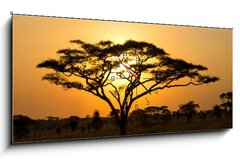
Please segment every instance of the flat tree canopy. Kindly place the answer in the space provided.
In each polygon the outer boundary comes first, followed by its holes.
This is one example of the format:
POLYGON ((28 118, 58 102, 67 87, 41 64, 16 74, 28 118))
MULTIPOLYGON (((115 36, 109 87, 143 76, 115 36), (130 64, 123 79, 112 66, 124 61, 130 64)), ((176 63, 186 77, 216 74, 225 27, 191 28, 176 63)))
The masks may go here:
POLYGON ((42 62, 37 65, 38 68, 45 68, 53 70, 53 72, 44 75, 42 79, 54 84, 62 86, 67 89, 74 88, 79 90, 86 91, 98 97, 107 102, 113 112, 117 109, 120 109, 120 116, 116 112, 115 115, 116 119, 121 129, 121 134, 125 134, 125 130, 127 121, 128 114, 133 102, 147 94, 157 90, 161 90, 167 88, 178 87, 182 87, 190 85, 200 85, 215 82, 220 79, 217 77, 201 74, 202 71, 206 71, 207 67, 200 65, 189 63, 181 59, 174 59, 162 49, 157 47, 151 43, 139 41, 129 40, 122 44, 117 44, 110 41, 102 41, 93 44, 85 42, 81 40, 70 40, 71 43, 77 44, 78 48, 74 49, 68 48, 57 51, 59 55, 59 59, 48 59, 42 62), (116 71, 118 76, 124 80, 126 84, 122 86, 118 86, 110 80, 110 75, 116 71), (144 87, 145 89, 138 94, 134 94, 134 90, 139 87, 144 87), (149 78, 145 79, 141 78, 143 74, 148 74, 149 78), (181 79, 185 79, 186 83, 177 83, 181 79), (117 105, 112 103, 114 99, 117 103, 117 105), (151 87, 146 88, 145 84, 146 84, 151 87), (122 94, 119 92, 125 92, 122 94))

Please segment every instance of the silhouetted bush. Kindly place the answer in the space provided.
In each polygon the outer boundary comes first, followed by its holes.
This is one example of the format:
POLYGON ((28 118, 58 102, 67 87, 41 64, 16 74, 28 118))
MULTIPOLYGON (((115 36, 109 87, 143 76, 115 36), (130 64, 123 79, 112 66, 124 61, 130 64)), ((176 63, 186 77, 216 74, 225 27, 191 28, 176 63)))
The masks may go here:
POLYGON ((118 124, 116 118, 116 114, 119 118, 120 114, 120 110, 119 109, 115 109, 115 113, 114 111, 110 111, 109 115, 112 123, 114 126, 114 127, 118 127, 118 124))
POLYGON ((222 114, 222 111, 220 107, 221 106, 215 105, 213 108, 213 114, 217 119, 221 119, 220 118, 222 114))
POLYGON ((183 112, 188 121, 188 123, 191 123, 193 117, 196 113, 196 109, 200 107, 199 105, 194 103, 194 101, 189 101, 188 103, 180 105, 179 108, 180 106, 180 111, 183 112))
POLYGON ((168 123, 171 119, 171 111, 167 109, 163 109, 165 110, 162 110, 162 115, 161 115, 163 123, 166 125, 168 124, 168 123))
POLYGON ((93 115, 92 124, 92 126, 96 131, 100 131, 98 130, 101 129, 103 125, 102 120, 100 117, 99 112, 96 110, 93 115))
POLYGON ((30 125, 34 124, 34 120, 33 120, 30 118, 26 116, 20 115, 15 115, 14 118, 14 124, 13 122, 14 128, 14 136, 20 138, 24 137, 28 137, 30 130, 30 125))
POLYGON ((132 111, 129 116, 129 121, 130 121, 132 125, 139 126, 146 126, 147 124, 147 117, 148 119, 147 115, 144 110, 141 109, 137 109, 137 110, 132 111))
POLYGON ((78 127, 78 122, 76 121, 72 121, 69 123, 69 127, 70 126, 72 131, 76 131, 77 125, 78 127))
POLYGON ((200 111, 199 114, 199 118, 203 120, 204 122, 206 120, 208 113, 203 111, 200 111))

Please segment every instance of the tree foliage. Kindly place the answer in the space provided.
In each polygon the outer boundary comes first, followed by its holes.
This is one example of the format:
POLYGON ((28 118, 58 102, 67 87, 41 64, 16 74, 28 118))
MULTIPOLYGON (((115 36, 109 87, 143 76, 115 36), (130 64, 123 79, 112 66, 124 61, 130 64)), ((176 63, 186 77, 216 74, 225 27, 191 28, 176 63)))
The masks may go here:
POLYGON ((80 119, 78 116, 71 116, 67 119, 69 120, 69 124, 68 124, 71 128, 71 129, 73 132, 76 131, 77 127, 78 127, 80 119))
MULTIPOLYGON (((98 97, 108 103, 111 109, 115 114, 116 119, 122 130, 126 128, 127 117, 133 102, 145 95, 154 91, 168 88, 207 84, 213 82, 215 82, 220 78, 202 74, 201 72, 207 70, 207 67, 190 63, 180 59, 171 58, 164 50, 148 42, 129 40, 122 44, 117 44, 110 41, 101 41, 97 43, 88 43, 81 40, 71 40, 70 42, 77 45, 77 48, 72 49, 68 48, 57 51, 59 58, 57 59, 48 59, 42 62, 37 65, 38 68, 46 68, 54 71, 53 72, 45 74, 42 79, 54 84, 63 86, 66 89, 74 88, 80 90, 86 91, 98 97), (124 86, 115 86, 109 79, 111 73, 119 67, 122 63, 128 64, 129 69, 135 74, 135 78, 129 74, 125 75, 124 71, 119 71, 118 75, 128 83, 124 86), (150 85, 147 91, 143 91, 136 95, 133 93, 136 88, 141 87, 142 84, 146 84, 150 85), (143 74, 147 74, 151 78, 145 79, 141 78, 143 74), (186 79, 187 83, 179 83, 177 82, 182 79, 186 79), (120 115, 118 115, 116 109, 120 109, 120 115), (113 99, 119 105, 114 105, 113 99), (125 94, 120 94, 119 90, 120 90, 125 94), (137 79, 141 79, 141 83, 137 80, 137 79)), ((126 132, 122 131, 122 135, 126 132)))
POLYGON ((228 92, 226 93, 222 93, 220 96, 220 97, 222 100, 221 108, 222 107, 223 107, 228 110, 231 110, 232 108, 232 92, 228 92))
POLYGON ((102 120, 98 111, 96 110, 93 115, 92 123, 92 127, 97 131, 102 128, 103 125, 102 120))
POLYGON ((195 113, 196 115, 196 109, 200 107, 199 105, 194 103, 194 101, 190 101, 187 103, 183 104, 179 106, 181 112, 183 112, 187 119, 190 124, 193 117, 195 113))

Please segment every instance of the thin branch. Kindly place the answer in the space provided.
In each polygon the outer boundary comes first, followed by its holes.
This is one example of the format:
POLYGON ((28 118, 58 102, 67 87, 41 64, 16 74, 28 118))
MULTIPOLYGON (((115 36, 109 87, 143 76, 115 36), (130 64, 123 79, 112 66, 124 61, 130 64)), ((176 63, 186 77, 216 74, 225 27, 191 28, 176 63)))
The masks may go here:
MULTIPOLYGON (((200 83, 195 83, 191 82, 184 84, 169 85, 172 81, 173 83, 173 80, 169 82, 168 83, 161 87, 159 87, 153 88, 159 84, 156 84, 151 87, 150 86, 149 92, 152 92, 156 90, 160 90, 166 88, 177 87, 181 87, 191 85, 195 85, 195 86, 203 84, 202 82, 200 83)), ((142 93, 132 99, 132 103, 133 102, 143 96, 149 93, 147 92, 149 91, 146 91, 142 93)))
POLYGON ((111 91, 109 91, 112 95, 117 101, 119 105, 120 108, 121 106, 121 104, 118 97, 114 95, 115 94, 111 91))

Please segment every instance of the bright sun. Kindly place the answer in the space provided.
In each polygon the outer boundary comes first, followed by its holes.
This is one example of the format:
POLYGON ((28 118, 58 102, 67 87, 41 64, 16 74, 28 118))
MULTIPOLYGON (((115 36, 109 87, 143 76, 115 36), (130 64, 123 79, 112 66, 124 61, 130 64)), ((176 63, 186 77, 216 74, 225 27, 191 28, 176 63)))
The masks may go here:
POLYGON ((116 36, 113 40, 113 42, 123 44, 127 39, 123 37, 119 36, 117 38, 116 36))

